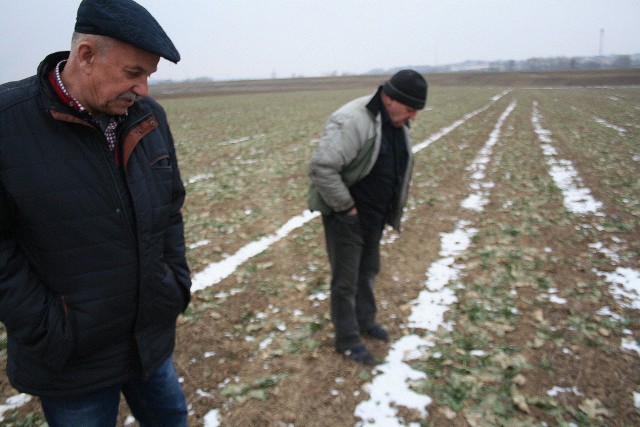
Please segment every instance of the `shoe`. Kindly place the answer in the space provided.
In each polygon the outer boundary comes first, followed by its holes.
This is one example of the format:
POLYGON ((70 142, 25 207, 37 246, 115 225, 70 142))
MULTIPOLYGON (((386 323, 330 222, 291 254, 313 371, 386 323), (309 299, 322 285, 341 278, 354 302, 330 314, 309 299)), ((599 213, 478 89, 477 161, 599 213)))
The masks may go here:
POLYGON ((368 351, 364 345, 359 345, 345 351, 338 351, 347 357, 360 363, 366 365, 375 365, 375 359, 373 355, 368 351))
POLYGON ((375 339, 383 341, 388 341, 389 339, 389 335, 387 331, 385 329, 378 325, 374 325, 374 326, 370 328, 366 331, 366 335, 367 335, 372 338, 375 339))

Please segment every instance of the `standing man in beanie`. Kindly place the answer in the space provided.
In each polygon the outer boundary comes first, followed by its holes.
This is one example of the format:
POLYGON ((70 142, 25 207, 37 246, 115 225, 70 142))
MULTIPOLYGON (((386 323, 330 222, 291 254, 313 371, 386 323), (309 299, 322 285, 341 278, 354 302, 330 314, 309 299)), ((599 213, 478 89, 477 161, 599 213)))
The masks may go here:
POLYGON ((187 426, 187 407, 172 361, 177 318, 190 302, 190 274, 186 260, 181 209, 185 196, 172 137, 163 108, 148 96, 148 77, 156 71, 160 56, 177 64, 181 56, 150 12, 131 0, 84 0, 79 6, 70 52, 53 53, 45 58, 33 77, 0 85, 0 319, 7 328, 7 374, 14 388, 39 397, 49 426, 115 426, 122 392, 133 414, 143 426, 187 426))
POLYGON ((401 70, 379 87, 374 95, 353 100, 334 112, 325 125, 323 136, 311 159, 309 170, 311 181, 309 196, 309 209, 322 212, 328 256, 332 272, 331 289, 331 316, 335 329, 335 346, 337 351, 363 364, 374 364, 375 359, 361 341, 361 335, 385 341, 389 338, 386 330, 376 322, 376 306, 374 292, 375 279, 380 267, 379 245, 385 223, 399 230, 401 217, 406 200, 413 167, 409 122, 425 105, 428 87, 424 77, 412 70, 401 70))

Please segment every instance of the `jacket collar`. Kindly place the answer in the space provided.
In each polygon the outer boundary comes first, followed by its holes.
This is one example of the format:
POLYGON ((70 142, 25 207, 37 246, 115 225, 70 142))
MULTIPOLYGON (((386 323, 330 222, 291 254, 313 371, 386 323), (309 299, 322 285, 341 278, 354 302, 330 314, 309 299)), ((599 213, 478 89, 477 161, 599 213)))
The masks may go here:
POLYGON ((366 105, 366 107, 373 116, 375 117, 383 111, 387 112, 386 111, 382 102, 381 95, 382 90, 382 86, 380 86, 369 102, 366 105))
MULTIPOLYGON (((380 113, 382 125, 389 124, 390 120, 388 113, 383 103, 381 94, 383 86, 380 86, 374 95, 371 99, 366 105, 366 107, 372 115, 373 117, 377 117, 380 113)), ((405 126, 409 127, 408 121, 405 126)))
MULTIPOLYGON (((40 89, 46 108, 54 119, 87 126, 94 127, 100 130, 98 126, 93 124, 89 113, 85 111, 81 112, 70 106, 64 104, 49 80, 49 76, 54 67, 61 61, 68 58, 69 52, 57 52, 47 56, 39 65, 37 74, 40 84, 40 89)), ((122 142, 123 160, 125 169, 135 147, 143 137, 158 127, 158 121, 152 113, 151 107, 142 99, 129 108, 124 129, 122 142)))
MULTIPOLYGON (((46 109, 50 111, 55 111, 59 114, 70 115, 74 116, 78 119, 83 121, 92 122, 91 116, 86 110, 80 111, 68 102, 65 103, 50 80, 51 73, 58 64, 62 61, 68 59, 69 51, 63 51, 50 54, 40 63, 37 73, 46 109)), ((136 112, 138 117, 151 113, 147 108, 141 106, 139 101, 130 107, 126 115, 131 115, 136 112)))

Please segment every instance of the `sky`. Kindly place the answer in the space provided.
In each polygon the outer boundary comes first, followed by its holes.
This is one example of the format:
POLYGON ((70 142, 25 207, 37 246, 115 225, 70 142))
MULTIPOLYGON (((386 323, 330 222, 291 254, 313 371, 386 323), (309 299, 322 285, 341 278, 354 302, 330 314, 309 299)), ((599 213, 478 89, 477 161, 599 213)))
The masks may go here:
MULTIPOLYGON (((387 69, 399 67, 444 65, 471 60, 522 60, 535 57, 566 57, 640 53, 640 0, 320 0, 139 0, 155 17, 180 51, 182 59, 177 65, 162 59, 151 81, 196 79, 231 80, 322 76, 333 74, 362 74, 374 69, 387 69)), ((38 64, 48 53, 68 49, 79 0, 24 0, 18 1, 0 0, 0 41, 0 84, 34 74, 38 64)))

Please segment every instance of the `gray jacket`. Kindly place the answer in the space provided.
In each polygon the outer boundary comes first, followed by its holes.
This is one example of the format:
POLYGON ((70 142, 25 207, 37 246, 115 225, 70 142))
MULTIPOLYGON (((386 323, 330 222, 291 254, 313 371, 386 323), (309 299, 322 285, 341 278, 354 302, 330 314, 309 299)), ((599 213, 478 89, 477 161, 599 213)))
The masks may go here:
MULTIPOLYGON (((318 211, 325 215, 345 211, 354 206, 355 202, 350 193, 349 188, 369 174, 377 159, 380 150, 382 121, 380 111, 374 116, 367 106, 375 94, 356 99, 346 104, 332 114, 325 124, 324 131, 317 148, 312 156, 309 167, 309 176, 311 180, 308 196, 309 210, 318 211)), ((406 203, 414 162, 411 147, 411 134, 410 129, 406 124, 403 128, 409 158, 400 193, 393 203, 393 207, 385 222, 399 231, 403 209, 406 203)))

